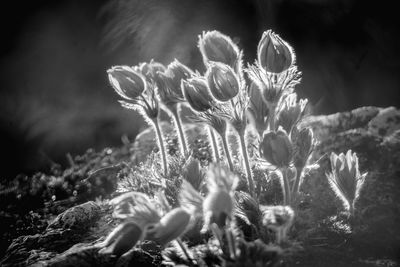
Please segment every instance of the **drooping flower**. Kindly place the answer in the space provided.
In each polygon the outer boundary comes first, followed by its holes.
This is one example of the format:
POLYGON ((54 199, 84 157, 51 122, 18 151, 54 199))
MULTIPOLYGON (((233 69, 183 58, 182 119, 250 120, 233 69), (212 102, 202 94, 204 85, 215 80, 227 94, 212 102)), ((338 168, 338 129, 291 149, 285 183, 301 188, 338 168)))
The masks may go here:
POLYGON ((146 89, 146 81, 144 76, 140 72, 136 71, 130 67, 126 66, 115 66, 107 71, 110 83, 115 91, 123 98, 127 100, 134 100, 138 98, 146 89))
POLYGON ((147 232, 146 239, 157 241, 160 245, 165 245, 171 241, 182 236, 188 229, 189 224, 190 226, 191 217, 190 213, 184 209, 180 207, 171 210, 165 214, 157 224, 151 225, 147 228, 147 232))
POLYGON ((231 38, 217 31, 208 31, 199 36, 199 41, 198 45, 202 55, 204 63, 206 66, 212 61, 217 62, 221 62, 230 66, 235 70, 237 70, 241 60, 241 54, 236 44, 234 44, 231 38))
POLYGON ((293 153, 293 149, 292 144, 287 134, 284 130, 280 128, 277 132, 269 132, 265 134, 260 145, 260 152, 261 156, 273 165, 280 168, 289 166, 292 159, 293 153))
POLYGON ((268 72, 275 73, 280 73, 286 70, 295 63, 295 55, 291 46, 281 38, 281 37, 270 30, 264 32, 258 46, 257 52, 258 62, 262 68, 268 72))
POLYGON ((332 171, 331 173, 327 174, 328 181, 331 187, 339 198, 343 203, 345 209, 349 211, 351 215, 354 215, 355 203, 358 198, 366 177, 367 173, 361 174, 359 170, 358 158, 357 155, 350 150, 348 150, 346 154, 342 153, 338 155, 332 152, 330 159, 332 171))
POLYGON ((202 78, 198 77, 194 77, 186 81, 184 79, 182 82, 182 86, 183 94, 192 109, 199 112, 203 112, 211 108, 214 104, 213 98, 209 92, 206 81, 202 78))
POLYGON ((230 100, 234 97, 239 93, 239 80, 233 69, 229 66, 223 63, 217 62, 210 62, 207 72, 205 76, 211 93, 218 101, 225 102, 230 100))
POLYGON ((112 254, 118 257, 122 255, 127 252, 143 239, 145 231, 140 226, 133 222, 129 222, 129 221, 121 224, 112 231, 108 236, 104 242, 103 242, 98 246, 103 247, 99 251, 100 254, 112 254))

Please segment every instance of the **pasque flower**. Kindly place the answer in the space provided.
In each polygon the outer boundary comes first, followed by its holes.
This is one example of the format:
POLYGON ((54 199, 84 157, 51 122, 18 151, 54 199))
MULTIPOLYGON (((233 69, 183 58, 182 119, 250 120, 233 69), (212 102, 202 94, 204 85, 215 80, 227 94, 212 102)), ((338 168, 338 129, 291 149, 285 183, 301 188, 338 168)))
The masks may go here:
POLYGON ((334 153, 331 154, 330 159, 332 171, 331 173, 327 174, 328 181, 331 187, 339 198, 343 203, 344 207, 349 211, 351 215, 354 215, 355 203, 359 196, 360 191, 365 181, 367 173, 361 174, 359 170, 359 166, 358 159, 357 155, 350 150, 348 150, 346 154, 342 153, 338 155, 334 153))
POLYGON ((239 93, 239 79, 232 68, 224 63, 216 62, 210 62, 206 75, 207 82, 212 95, 219 101, 224 102, 229 101, 239 93))
POLYGON ((241 60, 241 54, 236 44, 234 44, 231 38, 217 31, 202 32, 204 33, 199 37, 199 41, 198 45, 203 58, 204 63, 206 66, 212 61, 217 62, 221 62, 227 64, 235 70, 237 70, 241 60))
POLYGON ((295 215, 293 209, 289 206, 263 206, 259 205, 262 212, 262 218, 263 216, 262 222, 263 226, 274 231, 276 235, 276 241, 279 245, 282 241, 286 241, 287 237, 287 233, 293 223, 294 215, 295 215))
POLYGON ((287 134, 284 130, 280 128, 277 132, 269 132, 264 135, 261 143, 260 144, 260 153, 262 157, 272 164, 280 168, 283 167, 288 167, 292 160, 293 152, 292 144, 287 134))
POLYGON ((100 254, 112 254, 118 257, 129 251, 132 248, 140 241, 143 239, 145 231, 140 226, 133 222, 125 222, 120 225, 111 232, 108 236, 105 241, 98 246, 103 247, 99 251, 100 254))
POLYGON ((275 73, 280 73, 286 70, 295 63, 295 55, 291 46, 276 34, 270 30, 264 32, 258 46, 257 52, 258 62, 262 68, 268 72, 275 73))
POLYGON ((277 125, 282 126, 285 131, 289 133, 290 133, 292 129, 301 119, 304 115, 305 108, 307 104, 308 100, 306 99, 300 99, 297 103, 297 97, 296 93, 292 93, 288 95, 287 95, 283 103, 281 108, 278 113, 277 125))
POLYGON ((199 112, 203 112, 211 108, 214 104, 214 100, 209 91, 205 79, 199 77, 195 77, 185 81, 184 79, 182 82, 182 88, 183 94, 192 109, 199 112))
POLYGON ((128 66, 115 66, 107 71, 110 83, 116 92, 123 98, 127 100, 134 100, 140 96, 146 89, 146 81, 144 76, 139 72, 135 70, 128 66))

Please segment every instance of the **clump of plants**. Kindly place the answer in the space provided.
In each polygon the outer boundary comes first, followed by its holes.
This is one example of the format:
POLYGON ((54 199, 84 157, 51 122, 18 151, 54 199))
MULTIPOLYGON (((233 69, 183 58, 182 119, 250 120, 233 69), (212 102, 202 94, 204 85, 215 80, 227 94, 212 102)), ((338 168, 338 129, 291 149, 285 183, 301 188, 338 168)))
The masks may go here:
MULTIPOLYGON (((307 99, 298 99, 295 88, 301 81, 301 74, 296 65, 296 58, 293 48, 277 34, 268 29, 262 36, 257 48, 257 60, 252 64, 244 64, 242 51, 229 37, 217 31, 204 32, 199 38, 198 44, 206 69, 205 73, 194 71, 177 60, 166 66, 154 61, 133 66, 116 66, 107 71, 111 85, 122 98, 120 102, 123 107, 138 111, 155 131, 159 152, 152 155, 151 167, 131 175, 130 179, 148 180, 146 189, 141 189, 140 184, 133 182, 137 191, 124 193, 110 202, 114 207, 114 216, 123 221, 100 245, 99 253, 110 254, 123 258, 137 245, 144 240, 154 241, 164 248, 163 255, 165 264, 182 264, 190 266, 275 266, 283 249, 290 246, 289 237, 301 196, 301 186, 309 171, 318 166, 312 154, 317 143, 313 131, 300 123, 306 116, 307 99), (183 116, 195 123, 203 125, 207 131, 212 150, 211 163, 200 163, 194 156, 185 131, 183 116), (174 156, 167 153, 164 134, 160 125, 160 115, 164 110, 172 119, 179 141, 179 154, 174 156), (272 185, 265 180, 279 179, 281 194, 280 203, 268 203, 263 193, 272 185), (190 109, 190 114, 182 112, 183 105, 190 109)), ((366 175, 359 172, 357 156, 350 151, 345 155, 331 154, 332 172, 327 175, 330 184, 344 204, 350 215, 354 215, 355 204, 366 175)))

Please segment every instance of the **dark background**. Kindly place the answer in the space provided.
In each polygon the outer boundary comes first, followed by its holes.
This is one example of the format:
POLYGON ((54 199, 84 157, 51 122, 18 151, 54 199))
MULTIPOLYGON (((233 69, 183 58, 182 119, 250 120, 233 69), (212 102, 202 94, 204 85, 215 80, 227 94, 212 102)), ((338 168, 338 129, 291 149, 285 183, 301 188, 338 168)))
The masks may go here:
POLYGON ((123 110, 116 101, 117 97, 108 84, 106 71, 111 65, 125 64, 132 65, 152 59, 166 63, 176 58, 193 68, 202 69, 200 57, 196 44, 199 34, 204 30, 217 29, 233 37, 245 51, 245 58, 249 63, 254 61, 257 43, 263 31, 271 28, 292 44, 296 51, 298 64, 303 73, 303 83, 297 88, 300 96, 309 98, 316 115, 348 110, 365 105, 384 106, 398 106, 400 78, 399 73, 399 43, 397 22, 399 17, 394 1, 334 0, 250 0, 246 1, 230 0, 173 0, 131 0, 99 1, 91 0, 43 1, 7 1, 2 3, 0 20, 2 29, 0 57, 0 180, 9 179, 21 172, 30 173, 37 169, 45 170, 53 161, 65 164, 67 151, 73 154, 83 153, 88 148, 100 149, 106 146, 118 146, 121 142, 121 136, 125 134, 132 140, 145 123, 134 113, 123 110))

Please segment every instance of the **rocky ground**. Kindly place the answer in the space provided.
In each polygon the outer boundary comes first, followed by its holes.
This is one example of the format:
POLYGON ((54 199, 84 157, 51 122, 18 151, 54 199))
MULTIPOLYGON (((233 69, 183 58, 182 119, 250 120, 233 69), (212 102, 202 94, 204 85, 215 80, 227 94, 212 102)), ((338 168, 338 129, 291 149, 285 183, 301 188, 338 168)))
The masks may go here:
MULTIPOLYGON (((398 266, 400 247, 400 112, 395 108, 364 107, 352 111, 324 116, 311 116, 303 123, 312 127, 320 142, 317 148, 316 158, 320 158, 320 168, 310 173, 303 184, 304 199, 300 205, 295 224, 291 233, 291 242, 280 261, 280 266, 398 266), (349 149, 356 151, 360 159, 360 170, 369 172, 357 206, 357 212, 354 220, 349 222, 338 201, 327 183, 325 172, 329 171, 327 154, 345 152, 349 149)), ((82 156, 70 157, 70 167, 64 170, 55 165, 50 173, 38 173, 31 177, 21 175, 8 184, 0 185, 0 266, 113 266, 117 264, 124 266, 161 266, 161 249, 157 244, 145 241, 123 262, 109 256, 98 254, 96 244, 119 223, 111 216, 112 210, 106 201, 117 194, 116 189, 131 176, 132 166, 138 165, 142 170, 146 166, 141 164, 155 147, 152 131, 148 130, 138 136, 134 144, 127 142, 121 147, 104 149, 100 152, 89 151, 82 156)), ((209 150, 201 127, 190 125, 188 129, 189 143, 193 145, 195 155, 202 160, 209 159, 209 150)), ((164 130, 168 135, 170 154, 178 145, 170 127, 165 123, 164 130)), ((130 181, 130 187, 151 188, 151 180, 130 181)))

